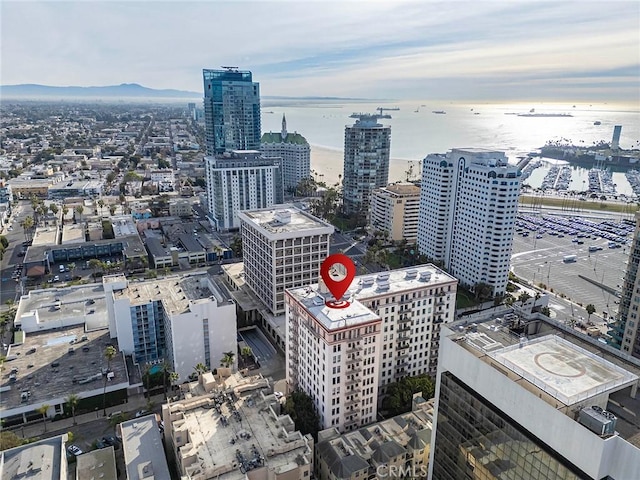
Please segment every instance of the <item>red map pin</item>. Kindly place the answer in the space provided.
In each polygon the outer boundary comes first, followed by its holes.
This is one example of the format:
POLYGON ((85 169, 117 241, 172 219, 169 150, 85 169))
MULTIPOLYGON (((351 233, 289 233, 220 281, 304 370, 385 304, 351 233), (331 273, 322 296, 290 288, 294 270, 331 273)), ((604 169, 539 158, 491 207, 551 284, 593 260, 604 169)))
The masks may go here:
POLYGON ((349 287, 356 274, 356 268, 352 260, 347 256, 343 254, 333 254, 326 258, 321 265, 320 272, 322 278, 325 284, 335 299, 335 301, 328 301, 324 303, 331 308, 345 308, 350 305, 348 301, 342 301, 341 299, 349 287), (335 267, 335 265, 340 265, 344 268, 335 267))

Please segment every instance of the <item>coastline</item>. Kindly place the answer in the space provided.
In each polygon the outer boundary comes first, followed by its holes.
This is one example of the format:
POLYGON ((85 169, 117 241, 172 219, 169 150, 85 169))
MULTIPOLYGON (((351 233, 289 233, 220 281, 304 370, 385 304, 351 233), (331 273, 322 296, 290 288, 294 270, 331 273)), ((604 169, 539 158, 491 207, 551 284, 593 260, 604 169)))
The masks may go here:
MULTIPOLYGON (((343 151, 315 145, 310 145, 311 155, 311 164, 312 176, 317 180, 325 183, 329 186, 334 186, 339 180, 343 174, 344 155, 343 151)), ((422 173, 419 170, 419 161, 415 161, 395 158, 391 158, 389 170, 389 183, 393 183, 406 180, 407 172, 409 165, 413 164, 413 178, 418 179, 422 173)))

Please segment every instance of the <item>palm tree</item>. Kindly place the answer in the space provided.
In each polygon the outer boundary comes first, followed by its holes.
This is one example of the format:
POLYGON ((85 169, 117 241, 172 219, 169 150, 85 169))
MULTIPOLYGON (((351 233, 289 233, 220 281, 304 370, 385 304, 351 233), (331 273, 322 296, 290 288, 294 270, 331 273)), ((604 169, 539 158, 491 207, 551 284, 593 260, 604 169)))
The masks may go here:
POLYGON ((81 205, 79 205, 75 207, 75 211, 79 216, 81 220, 83 212, 84 211, 84 207, 81 205))
POLYGON ((100 215, 102 215, 102 210, 105 204, 104 200, 103 199, 99 199, 98 202, 97 202, 100 209, 100 215))
POLYGON ((49 209, 51 212, 56 218, 56 223, 57 221, 57 214, 59 210, 58 206, 54 203, 52 203, 49 205, 49 209))
POLYGON ((590 322, 590 318, 593 313, 595 313, 596 309, 596 307, 592 304, 588 304, 585 308, 585 309, 588 314, 588 323, 590 322))
POLYGON ((522 302, 521 303, 521 306, 524 307, 524 305, 528 300, 532 298, 530 294, 526 292, 522 292, 518 297, 518 301, 522 302))
POLYGON ((70 394, 65 400, 71 411, 73 420, 73 425, 77 425, 77 423, 75 415, 76 408, 79 402, 80 398, 78 395, 74 394, 70 394))
POLYGON ((102 262, 98 259, 93 258, 95 259, 90 259, 88 263, 89 266, 93 271, 94 278, 98 270, 99 269, 103 268, 103 262, 102 262))
POLYGON ((72 278, 73 278, 76 267, 76 264, 73 262, 68 264, 68 267, 71 273, 72 278))
POLYGON ((176 373, 178 372, 172 371, 169 374, 169 380, 172 391, 175 383, 179 378, 179 374, 176 373))
POLYGON ((108 374, 110 370, 110 366, 112 359, 116 356, 117 352, 114 346, 108 345, 105 349, 103 354, 107 361, 107 370, 104 376, 103 397, 103 415, 106 416, 106 390, 107 380, 108 374))
POLYGON ((221 366, 228 368, 232 366, 234 361, 235 353, 231 351, 227 351, 229 352, 223 352, 223 356, 220 362, 221 362, 221 366))
POLYGON ((24 232, 25 238, 28 241, 33 239, 33 229, 35 225, 35 224, 34 220, 32 216, 27 216, 21 223, 24 232))
POLYGON ((110 215, 112 216, 114 215, 116 210, 116 206, 114 205, 110 205, 109 208, 110 215))
POLYGON ((64 222, 65 218, 69 211, 69 209, 65 204, 62 209, 62 220, 64 225, 64 222))
POLYGON ((252 351, 251 347, 247 346, 243 346, 241 350, 241 355, 244 357, 248 357, 252 355, 252 351))
POLYGON ((200 362, 194 368, 196 374, 198 378, 203 374, 208 371, 209 371, 209 367, 204 364, 200 362))
POLYGON ((42 405, 36 409, 37 412, 42 415, 44 429, 45 433, 47 431, 46 426, 46 415, 49 408, 49 404, 44 404, 42 405))

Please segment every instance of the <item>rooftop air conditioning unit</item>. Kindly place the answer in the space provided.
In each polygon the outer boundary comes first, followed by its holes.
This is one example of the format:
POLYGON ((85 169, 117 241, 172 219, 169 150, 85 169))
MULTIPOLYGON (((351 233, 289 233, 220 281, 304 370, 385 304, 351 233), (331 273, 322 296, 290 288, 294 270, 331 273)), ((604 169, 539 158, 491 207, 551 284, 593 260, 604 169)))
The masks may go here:
POLYGON ((583 408, 580 412, 579 419, 580 423, 595 433, 602 436, 607 435, 614 435, 617 421, 617 417, 613 414, 597 406, 583 408))

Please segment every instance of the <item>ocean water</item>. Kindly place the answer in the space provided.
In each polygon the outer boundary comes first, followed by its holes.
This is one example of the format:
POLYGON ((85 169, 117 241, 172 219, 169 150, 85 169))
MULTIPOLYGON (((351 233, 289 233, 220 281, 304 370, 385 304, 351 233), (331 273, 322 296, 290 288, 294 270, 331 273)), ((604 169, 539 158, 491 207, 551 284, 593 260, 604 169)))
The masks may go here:
MULTIPOLYGON (((640 105, 604 104, 481 104, 465 104, 443 103, 422 100, 397 102, 345 102, 326 100, 291 101, 263 100, 262 105, 262 132, 280 131, 282 116, 286 115, 288 131, 303 134, 312 146, 311 168, 328 183, 334 183, 342 173, 344 128, 356 121, 348 116, 355 112, 375 113, 378 107, 400 109, 383 112, 391 115, 392 119, 381 119, 380 123, 392 126, 390 181, 406 179, 409 168, 413 165, 413 176, 417 175, 420 160, 430 153, 444 153, 455 147, 479 147, 505 151, 511 162, 517 162, 517 158, 541 147, 548 141, 564 139, 575 145, 591 145, 602 140, 611 141, 614 125, 623 125, 620 143, 621 148, 640 148, 640 105), (518 117, 515 113, 529 113, 532 108, 537 113, 570 113, 572 117, 518 117), (445 111, 447 114, 434 114, 433 111, 445 111), (601 125, 593 125, 596 120, 601 125)), ((627 190, 623 173, 614 174, 614 180, 621 189, 627 190)), ((539 175, 535 171, 529 182, 532 186, 539 175)), ((580 177, 576 181, 581 184, 583 172, 575 171, 580 177)))

